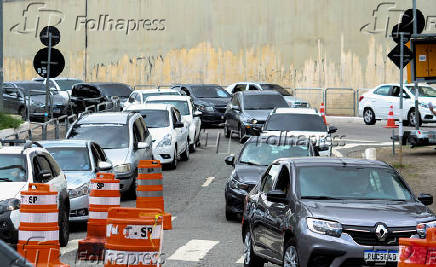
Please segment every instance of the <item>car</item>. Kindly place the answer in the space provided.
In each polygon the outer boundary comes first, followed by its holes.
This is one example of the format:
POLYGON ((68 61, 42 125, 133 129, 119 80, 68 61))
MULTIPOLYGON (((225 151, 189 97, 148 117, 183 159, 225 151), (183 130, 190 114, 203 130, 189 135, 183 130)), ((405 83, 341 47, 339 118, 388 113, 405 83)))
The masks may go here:
POLYGON ((87 140, 55 140, 51 141, 41 141, 40 143, 54 158, 66 176, 68 192, 70 200, 70 209, 69 222, 83 222, 88 220, 89 210, 88 211, 89 203, 90 180, 96 178, 96 172, 108 172, 112 171, 112 163, 108 160, 104 151, 97 143, 87 140))
POLYGON ((173 105, 163 104, 138 104, 129 106, 123 111, 130 112, 136 112, 142 115, 151 134, 153 143, 153 158, 159 161, 170 169, 176 169, 178 159, 187 160, 189 159, 189 141, 188 128, 184 126, 180 113, 173 105))
POLYGON ((172 95, 179 96, 181 95, 178 91, 169 89, 149 89, 145 90, 136 90, 131 93, 129 97, 127 102, 125 103, 123 108, 126 108, 131 105, 144 104, 147 97, 151 96, 155 96, 172 95))
POLYGON ((132 89, 129 85, 120 83, 111 83, 107 82, 105 83, 99 82, 97 83, 81 83, 73 85, 71 101, 72 101, 74 107, 75 113, 79 113, 84 111, 86 107, 92 106, 107 102, 110 103, 103 108, 108 109, 113 108, 113 102, 120 100, 119 101, 120 106, 121 110, 132 92, 132 89))
POLYGON ((138 173, 138 165, 140 160, 152 160, 152 137, 141 115, 137 113, 111 112, 105 112, 103 113, 86 113, 81 115, 70 127, 66 135, 66 139, 92 140, 100 145, 113 165, 113 172, 120 181, 120 191, 133 199, 136 195, 136 180, 138 173))
POLYGON ((336 127, 332 125, 328 127, 325 124, 322 116, 313 109, 303 108, 277 108, 269 115, 262 129, 261 136, 280 136, 297 139, 300 138, 311 140, 317 148, 321 156, 330 156, 332 147, 331 148, 332 140, 331 135, 337 131, 336 127))
POLYGON ((27 120, 27 107, 24 93, 21 89, 10 86, 3 84, 3 92, 2 90, 3 98, 3 112, 11 114, 17 114, 21 116, 23 120, 27 120))
MULTIPOLYGON (((67 99, 69 99, 72 93, 72 86, 78 83, 84 83, 84 81, 80 79, 76 78, 68 78, 58 77, 56 78, 50 78, 49 83, 50 88, 58 91, 60 95, 67 99)), ((45 78, 38 77, 31 80, 41 83, 46 84, 47 79, 45 78)))
MULTIPOLYGON (((374 125, 377 120, 384 120, 388 118, 390 106, 393 106, 394 117, 397 121, 400 116, 399 102, 400 100, 400 86, 397 84, 382 84, 371 90, 359 97, 359 116, 363 118, 364 123, 367 125, 374 125)), ((430 86, 422 84, 418 86, 419 98, 419 112, 420 118, 419 120, 420 124, 425 123, 431 123, 436 122, 436 116, 428 109, 428 103, 431 102, 436 106, 436 89, 430 86)), ((415 103, 415 90, 413 84, 406 84, 403 87, 404 98, 403 96, 403 106, 404 110, 402 119, 405 126, 416 126, 415 103)))
POLYGON ((274 90, 280 93, 284 98, 290 107, 298 108, 300 107, 305 108, 309 108, 310 104, 306 101, 299 99, 292 95, 292 93, 281 86, 277 84, 257 82, 239 82, 230 85, 226 87, 226 91, 230 94, 233 94, 239 91, 252 90, 274 90))
POLYGON ((214 84, 180 84, 172 87, 173 90, 176 90, 183 94, 191 97, 193 101, 194 106, 202 113, 200 117, 203 125, 209 124, 210 125, 218 125, 224 123, 224 114, 226 110, 226 106, 231 99, 231 95, 226 92, 221 86, 214 84))
POLYGON ((0 239, 11 244, 16 244, 18 241, 18 229, 20 222, 20 192, 27 190, 30 183, 42 183, 50 185, 50 190, 58 192, 58 198, 57 198, 59 213, 58 217, 59 231, 59 239, 60 245, 64 247, 68 244, 70 231, 69 230, 69 218, 70 202, 67 190, 67 183, 65 175, 48 151, 39 144, 35 142, 20 140, 1 140, 3 145, 0 149, 0 183, 2 183, 0 190, 0 239), (24 146, 16 146, 19 144, 24 144, 24 146))
POLYGON ((291 139, 285 139, 277 136, 250 137, 244 144, 237 159, 234 154, 228 156, 224 159, 227 165, 233 166, 233 170, 225 185, 225 195, 226 205, 225 212, 227 220, 240 220, 243 213, 243 207, 245 198, 248 194, 260 180, 260 178, 266 170, 269 165, 275 160, 280 158, 318 156, 317 152, 314 148, 311 143, 306 140, 300 140, 298 143, 291 139))
POLYGON ((249 193, 245 204, 242 231, 244 247, 244 266, 263 266, 267 261, 286 266, 310 266, 325 267, 382 265, 385 266, 397 266, 399 238, 422 235, 427 227, 434 227, 436 216, 427 206, 432 204, 433 196, 425 194, 416 197, 399 173, 393 167, 383 162, 359 159, 311 157, 313 158, 297 158, 279 159, 273 162, 254 189, 249 193))
MULTIPOLYGON (((46 89, 44 85, 38 82, 32 81, 14 81, 12 82, 4 82, 3 87, 8 89, 9 96, 7 98, 11 101, 4 105, 9 105, 8 109, 16 109, 18 104, 18 111, 21 116, 25 116, 28 111, 31 120, 41 120, 45 118, 46 110, 45 111, 46 89), (16 97, 15 101, 11 100, 16 97), (13 90, 14 87, 17 91, 13 90), (21 104, 24 103, 25 107, 21 104)), ((71 106, 69 100, 60 95, 58 91, 50 89, 50 94, 49 99, 50 103, 49 108, 55 118, 64 115, 71 114, 72 112, 71 106)), ((47 114, 49 118, 51 114, 47 114)))
POLYGON ((281 107, 289 107, 281 94, 276 91, 266 90, 254 90, 252 91, 241 91, 234 94, 233 93, 231 102, 227 105, 225 115, 224 134, 227 138, 231 137, 233 133, 237 133, 241 143, 245 142, 248 137, 260 135, 261 129, 267 118, 274 108, 281 107))
POLYGON ((182 121, 188 129, 190 149, 190 152, 195 152, 196 147, 200 145, 200 141, 201 121, 199 118, 201 116, 201 112, 197 111, 193 106, 191 98, 188 96, 151 96, 146 99, 146 104, 154 103, 155 104, 170 104, 174 106, 179 111, 182 116, 182 121))

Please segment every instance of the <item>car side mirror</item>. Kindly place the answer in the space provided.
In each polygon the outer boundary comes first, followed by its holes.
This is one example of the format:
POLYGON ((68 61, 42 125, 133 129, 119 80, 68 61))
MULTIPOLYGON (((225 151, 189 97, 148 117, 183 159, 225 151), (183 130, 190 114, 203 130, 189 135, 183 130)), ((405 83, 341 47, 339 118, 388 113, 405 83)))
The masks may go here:
POLYGON ((112 169, 112 164, 108 162, 103 161, 99 161, 101 162, 98 162, 98 171, 108 171, 112 169))
POLYGON ((421 194, 418 196, 418 200, 425 205, 428 206, 433 204, 433 196, 430 194, 421 194))
POLYGON ((37 173, 36 177, 40 182, 49 180, 51 177, 52 179, 52 175, 51 171, 47 170, 42 170, 37 173))
POLYGON ((225 158, 225 163, 230 166, 234 166, 235 159, 235 155, 233 154, 230 155, 225 158))
POLYGON ((288 203, 287 194, 281 190, 273 190, 267 193, 267 200, 271 202, 281 203, 286 204, 288 203))
POLYGON ((338 129, 336 129, 338 128, 334 126, 330 126, 328 132, 329 134, 336 133, 338 129))
POLYGON ((194 117, 198 117, 202 115, 202 112, 198 111, 195 111, 193 115, 194 117))
POLYGON ((180 93, 182 96, 187 96, 186 92, 181 90, 180 93))
POLYGON ((175 124, 174 122, 174 128, 183 128, 184 127, 184 123, 180 122, 176 122, 175 124))
POLYGON ((137 145, 137 149, 148 149, 149 147, 149 145, 145 142, 138 142, 137 145))

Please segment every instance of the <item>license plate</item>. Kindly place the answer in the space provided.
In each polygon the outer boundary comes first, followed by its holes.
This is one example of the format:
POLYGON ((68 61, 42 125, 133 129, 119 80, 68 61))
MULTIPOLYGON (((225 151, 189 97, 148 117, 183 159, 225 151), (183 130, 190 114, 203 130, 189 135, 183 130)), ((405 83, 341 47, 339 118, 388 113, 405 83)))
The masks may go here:
POLYGON ((398 262, 398 251, 375 251, 367 250, 365 251, 364 252, 364 260, 367 262, 398 262))
POLYGON ((224 118, 224 116, 221 116, 222 121, 224 118))
POLYGON ((55 113, 60 113, 60 111, 61 113, 60 108, 54 108, 53 111, 55 113))

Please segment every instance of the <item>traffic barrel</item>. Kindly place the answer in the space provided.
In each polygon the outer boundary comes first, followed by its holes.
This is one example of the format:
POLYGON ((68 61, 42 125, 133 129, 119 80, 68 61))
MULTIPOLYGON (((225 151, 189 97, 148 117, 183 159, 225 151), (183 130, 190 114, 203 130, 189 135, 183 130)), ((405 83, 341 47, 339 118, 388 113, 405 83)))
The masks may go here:
POLYGON ((104 256, 104 245, 106 233, 106 221, 109 209, 113 207, 120 207, 120 194, 119 187, 120 181, 116 179, 114 174, 110 173, 97 173, 96 178, 91 180, 91 191, 89 195, 89 216, 87 226, 87 235, 86 239, 79 241, 78 244, 77 258, 80 260, 102 260, 104 256))
POLYGON ((160 257, 162 249, 163 229, 163 220, 162 211, 157 209, 121 208, 111 208, 108 215, 106 232, 105 257, 105 267, 128 266, 146 267, 157 266, 161 266, 160 257))
POLYGON ((322 117, 325 124, 326 125, 328 125, 326 119, 325 111, 325 107, 324 102, 321 102, 320 110, 319 110, 321 117, 322 117))
POLYGON ((161 210, 163 213, 163 220, 164 230, 168 230, 172 229, 171 214, 165 212, 164 208, 163 185, 162 167, 160 161, 156 160, 141 160, 138 166, 137 189, 137 193, 136 208, 148 208, 161 210))
POLYGON ((398 267, 421 267, 436 266, 436 228, 428 228, 426 234, 426 239, 410 238, 399 238, 399 260, 398 267))
POLYGON ((29 183, 27 191, 21 191, 20 217, 20 221, 18 238, 17 251, 31 263, 37 266, 70 266, 60 262, 59 258, 60 256, 59 230, 58 219, 59 214, 58 205, 58 192, 50 191, 50 184, 45 184, 29 183))
POLYGON ((390 109, 388 115, 387 125, 383 127, 386 128, 398 128, 398 127, 395 123, 393 108, 392 104, 390 107, 390 109))

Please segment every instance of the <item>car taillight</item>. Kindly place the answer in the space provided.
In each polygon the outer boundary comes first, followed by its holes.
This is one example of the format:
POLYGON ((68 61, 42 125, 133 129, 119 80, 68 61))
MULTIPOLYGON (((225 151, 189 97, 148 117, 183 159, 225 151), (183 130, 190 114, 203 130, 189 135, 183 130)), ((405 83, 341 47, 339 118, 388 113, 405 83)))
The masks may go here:
POLYGON ((359 98, 359 102, 361 102, 363 100, 364 96, 360 96, 359 98))

